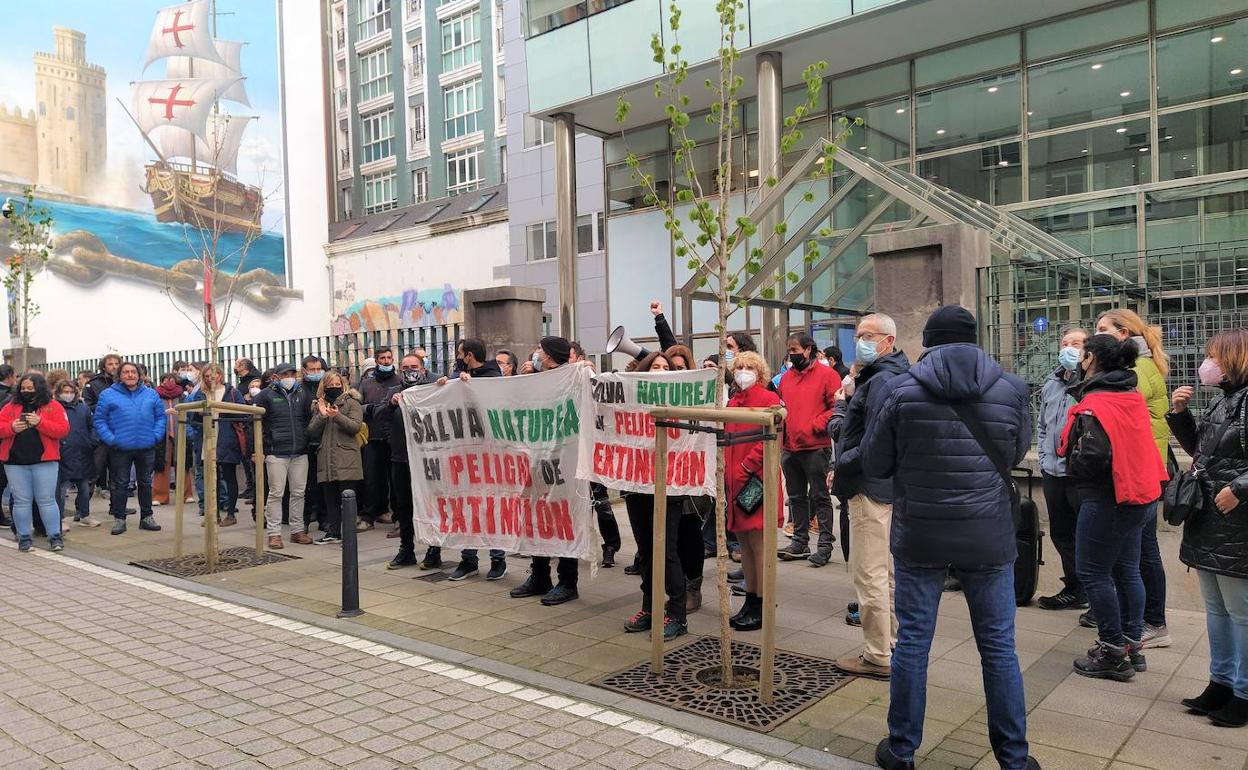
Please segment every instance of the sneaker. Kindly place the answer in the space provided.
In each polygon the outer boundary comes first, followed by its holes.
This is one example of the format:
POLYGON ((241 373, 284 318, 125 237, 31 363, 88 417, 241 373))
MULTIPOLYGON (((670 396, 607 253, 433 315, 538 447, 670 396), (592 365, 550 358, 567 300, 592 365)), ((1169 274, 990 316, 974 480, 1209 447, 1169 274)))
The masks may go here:
POLYGON ((20 538, 18 544, 18 550, 22 552, 30 552, 33 546, 33 540, 28 537, 26 538, 20 538))
POLYGON ((673 640, 688 633, 688 628, 686 622, 673 619, 665 616, 663 627, 663 637, 664 641, 668 641, 673 640))
POLYGON ((623 573, 627 575, 632 576, 636 576, 640 574, 640 569, 636 562, 634 562, 624 567, 623 573))
POLYGON ((116 517, 113 525, 111 529, 111 535, 120 535, 127 531, 127 525, 124 517, 116 517))
POLYGON ((807 559, 811 554, 810 548, 808 543, 800 543, 794 540, 787 547, 783 548, 778 551, 778 558, 785 561, 790 561, 803 559, 807 559))
POLYGON ((1163 648, 1171 646, 1172 640, 1166 625, 1154 626, 1145 622, 1143 629, 1140 645, 1140 649, 1159 648, 1163 648))
POLYGON ((290 536, 291 543, 306 545, 313 544, 313 540, 307 532, 301 531, 297 531, 290 536))
POLYGON ((141 517, 139 527, 140 530, 153 531, 161 531, 161 525, 157 524, 153 515, 149 515, 141 517))
POLYGON ((228 515, 223 518, 219 521, 219 526, 226 527, 235 526, 237 523, 236 517, 233 515, 228 515))
POLYGON ((558 584, 543 596, 540 602, 543 606, 556 606, 579 598, 579 593, 575 587, 569 587, 562 584, 558 584))
POLYGON ((861 654, 854 658, 837 659, 834 663, 835 667, 843 673, 865 678, 887 681, 891 675, 891 667, 886 665, 882 666, 868 661, 861 654))
POLYGON ((831 552, 820 549, 807 557, 807 561, 813 566, 817 568, 827 565, 831 559, 831 552))
POLYGON ((727 579, 730 581, 741 581, 745 578, 743 569, 738 568, 729 572, 727 575, 727 579))
POLYGON ((510 591, 511 598, 525 598, 535 596, 544 596, 553 589, 548 578, 545 580, 536 580, 531 573, 522 584, 510 591))
POLYGON ((55 535, 49 538, 49 546, 51 551, 56 552, 64 551, 64 546, 63 537, 59 535, 55 535))
POLYGON ((1079 675, 1092 678, 1110 679, 1116 681, 1125 682, 1134 677, 1135 672, 1128 654, 1129 648, 1110 645, 1099 640, 1090 648, 1086 657, 1074 661, 1074 670, 1079 675))
POLYGON ((1040 609, 1051 610, 1085 609, 1089 606, 1086 596, 1072 591, 1064 586, 1058 593, 1051 596, 1040 597, 1037 602, 1040 609))
POLYGON ((80 527, 89 528, 97 528, 101 525, 99 521, 88 516, 80 519, 75 519, 75 525, 80 527))
POLYGON ((732 596, 747 596, 747 591, 743 582, 739 583, 732 583, 730 587, 730 592, 732 596))
POLYGON ((503 559, 491 559, 491 565, 486 577, 486 581, 494 581, 502 579, 507 574, 507 562, 504 557, 503 559))
POLYGON ((613 568, 615 565, 614 557, 617 550, 607 545, 603 545, 602 550, 603 556, 600 565, 601 568, 613 568))
POLYGON ((630 618, 624 625, 624 629, 626 633, 637 633, 650 630, 652 623, 652 617, 650 612, 646 610, 640 610, 630 618))
POLYGON ((342 542, 341 537, 328 534, 326 534, 314 541, 314 545, 323 545, 338 544, 342 542))
POLYGON ((470 577, 477 575, 479 571, 477 563, 473 562, 461 561, 447 579, 453 582, 457 582, 462 581, 470 577))
POLYGON ((386 566, 386 569, 393 570, 417 565, 417 560, 414 553, 400 551, 386 566))
POLYGON ((1098 625, 1093 612, 1091 609, 1081 614, 1078 621, 1079 626, 1086 628, 1097 628, 1098 625))

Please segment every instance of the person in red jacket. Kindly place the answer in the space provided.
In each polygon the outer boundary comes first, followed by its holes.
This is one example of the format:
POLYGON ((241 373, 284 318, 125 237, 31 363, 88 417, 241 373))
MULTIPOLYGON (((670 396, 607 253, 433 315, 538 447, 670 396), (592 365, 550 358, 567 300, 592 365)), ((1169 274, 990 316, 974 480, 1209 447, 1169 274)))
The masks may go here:
POLYGON ((825 564, 830 558, 835 537, 832 528, 833 509, 825 474, 831 457, 831 446, 826 427, 835 407, 835 395, 841 386, 841 377, 833 368, 816 364, 817 344, 808 334, 798 334, 788 338, 789 369, 780 380, 777 391, 787 410, 783 433, 782 467, 793 528, 791 543, 777 554, 784 561, 810 558, 809 531, 812 514, 819 524, 818 552, 825 564))
MULTIPOLYGON (((740 542, 746 594, 745 601, 739 612, 730 619, 730 624, 735 630, 747 631, 761 629, 763 600, 761 592, 761 578, 763 570, 763 527, 782 525, 781 505, 777 506, 777 521, 770 524, 763 519, 763 504, 751 513, 737 503, 740 492, 754 477, 762 482, 763 464, 763 444, 761 440, 729 446, 724 449, 725 487, 728 530, 734 533, 740 542)), ((733 375, 737 390, 728 403, 728 407, 767 407, 780 405, 780 398, 765 386, 770 378, 770 371, 764 359, 754 351, 743 351, 734 356, 733 375)), ((729 422, 724 427, 729 434, 757 430, 757 426, 729 422)))
POLYGON ((44 377, 39 374, 26 374, 19 380, 15 396, 0 409, 0 459, 3 463, 13 498, 13 517, 20 551, 28 551, 32 548, 33 505, 37 505, 53 551, 63 551, 61 523, 56 497, 60 455, 60 441, 69 433, 69 424, 63 407, 52 398, 44 377))

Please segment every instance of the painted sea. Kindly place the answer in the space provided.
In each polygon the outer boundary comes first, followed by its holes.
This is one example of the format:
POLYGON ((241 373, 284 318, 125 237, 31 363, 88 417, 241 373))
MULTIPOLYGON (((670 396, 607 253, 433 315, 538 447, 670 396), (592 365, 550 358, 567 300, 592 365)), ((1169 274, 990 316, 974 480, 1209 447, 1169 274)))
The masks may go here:
MULTIPOLYGON (((181 224, 156 222, 152 213, 87 206, 65 202, 40 200, 38 204, 47 207, 54 221, 54 236, 77 230, 85 230, 99 238, 114 255, 157 267, 168 268, 179 262, 192 257, 181 224)), ((233 254, 242 246, 244 235, 237 233, 223 233, 219 239, 218 254, 230 256, 221 267, 225 273, 238 273, 240 265, 243 271, 259 268, 267 270, 282 278, 287 274, 283 234, 266 232, 253 241, 246 256, 233 254)), ((192 243, 198 244, 192 233, 192 243)))

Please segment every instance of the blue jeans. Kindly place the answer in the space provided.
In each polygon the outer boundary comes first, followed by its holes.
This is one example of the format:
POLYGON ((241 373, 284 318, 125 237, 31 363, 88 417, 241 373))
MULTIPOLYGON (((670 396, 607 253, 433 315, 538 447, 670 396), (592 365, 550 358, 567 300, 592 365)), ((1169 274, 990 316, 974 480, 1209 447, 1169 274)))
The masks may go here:
MULTIPOLYGON (((999 765, 1008 770, 1024 769, 1029 752, 1026 736, 1026 710, 1023 681, 1015 647, 1015 606, 1013 562, 1002 565, 985 565, 972 570, 958 569, 954 572, 961 582, 981 660, 990 742, 999 765)), ((891 660, 890 700, 888 719, 890 750, 900 759, 911 761, 923 738, 928 659, 948 565, 924 566, 894 558, 896 584, 894 602, 899 624, 897 644, 891 660)))
POLYGON ((59 470, 59 461, 46 461, 30 465, 5 464, 5 469, 13 501, 12 516, 19 541, 32 539, 33 515, 32 505, 37 505, 45 529, 49 537, 61 536, 61 520, 55 497, 59 470))
POLYGON ((57 503, 60 514, 64 518, 68 490, 72 488, 76 489, 75 520, 80 520, 88 517, 93 481, 92 479, 61 479, 57 488, 57 503))
POLYGON ((1248 580, 1216 574, 1205 570, 1196 569, 1206 610, 1211 661, 1210 666, 1210 677, 1212 681, 1231 688, 1237 698, 1248 700, 1248 580))
POLYGON ((1086 500, 1080 506, 1076 538, 1076 560, 1078 573, 1099 628, 1099 639, 1110 645, 1123 646, 1127 638, 1138 642, 1141 638, 1145 598, 1145 587, 1140 568, 1142 533, 1150 519, 1155 522, 1156 502, 1143 505, 1118 505, 1106 500, 1086 500))
MULTIPOLYGON (((193 453, 194 481, 199 513, 203 517, 205 508, 204 481, 204 466, 202 456, 202 434, 196 436, 192 444, 193 453)), ((218 462, 217 485, 217 500, 218 512, 224 514, 228 513, 225 503, 227 499, 227 492, 221 466, 218 462)))
POLYGON ((1146 523, 1142 531, 1141 546, 1140 572, 1145 588, 1144 621, 1149 624, 1158 627, 1166 625, 1165 605, 1166 599, 1166 578, 1157 537, 1157 518, 1154 514, 1146 523))

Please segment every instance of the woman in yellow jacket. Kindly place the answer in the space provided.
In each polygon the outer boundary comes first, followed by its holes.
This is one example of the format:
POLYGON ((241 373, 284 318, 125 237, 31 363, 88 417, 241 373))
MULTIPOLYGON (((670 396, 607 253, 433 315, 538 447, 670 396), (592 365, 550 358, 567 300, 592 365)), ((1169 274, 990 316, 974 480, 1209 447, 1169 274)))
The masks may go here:
MULTIPOLYGON (((1111 334, 1122 340, 1131 339, 1136 343, 1139 354, 1134 368, 1138 381, 1137 387, 1147 403, 1152 435, 1163 464, 1167 464, 1170 430, 1164 418, 1171 403, 1165 380, 1169 370, 1169 357, 1163 349, 1160 328, 1148 325, 1135 311, 1119 307, 1101 314, 1096 322, 1096 334, 1111 334)), ((1156 518, 1145 527, 1142 538, 1140 571, 1145 584, 1146 598, 1141 648, 1168 647, 1173 643, 1167 629, 1165 613, 1166 580, 1156 534, 1156 518)), ((1091 618, 1089 613, 1079 620, 1084 624, 1084 617, 1091 618)))

